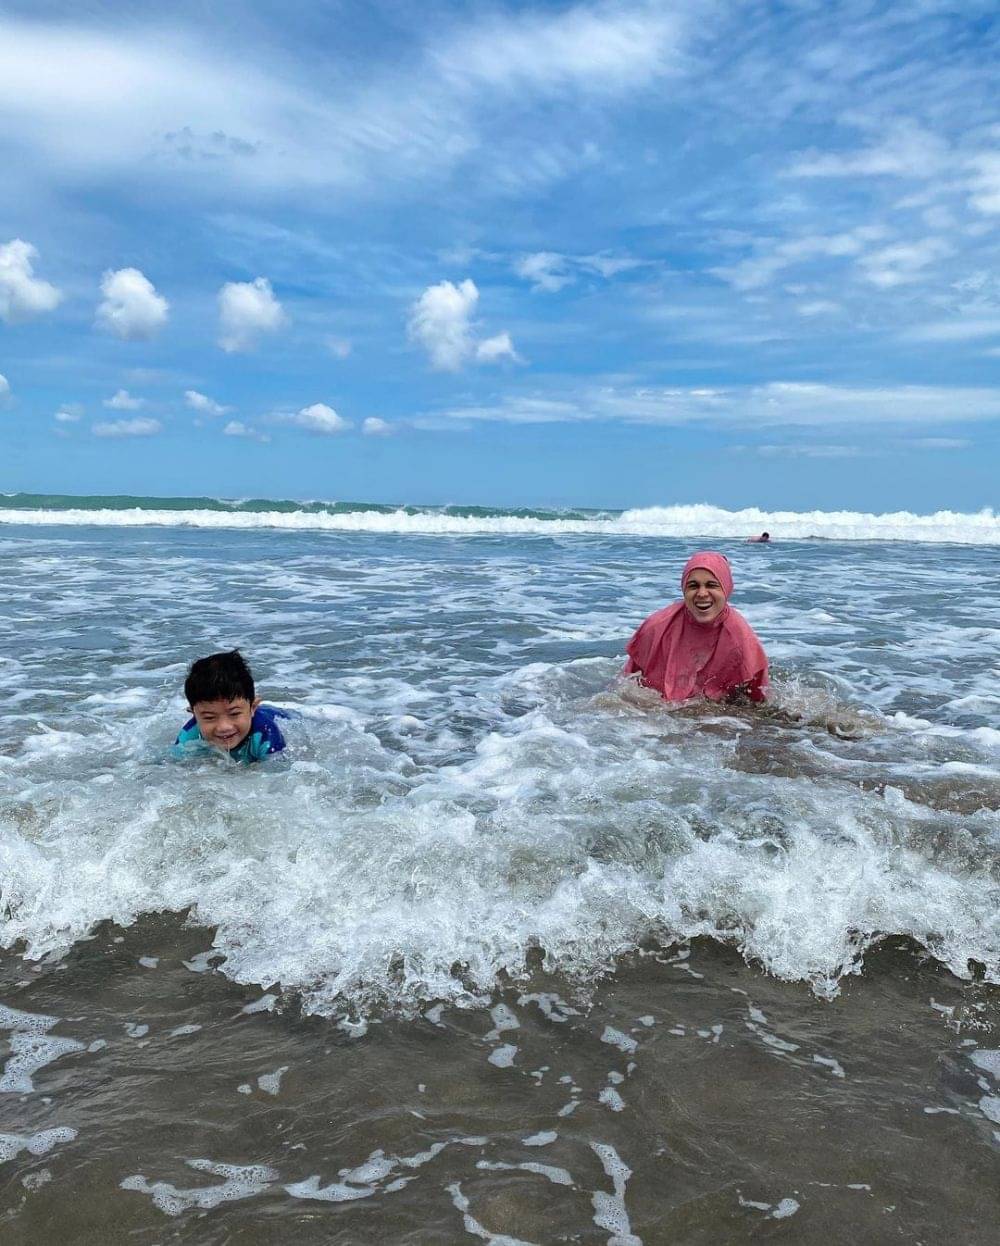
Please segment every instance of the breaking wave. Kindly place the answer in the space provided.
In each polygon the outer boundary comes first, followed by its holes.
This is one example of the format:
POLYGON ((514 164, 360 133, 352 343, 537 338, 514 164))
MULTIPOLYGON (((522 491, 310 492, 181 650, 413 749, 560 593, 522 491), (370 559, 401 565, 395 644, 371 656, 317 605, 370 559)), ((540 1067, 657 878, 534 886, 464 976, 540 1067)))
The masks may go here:
POLYGON ((481 507, 394 507, 372 504, 257 500, 39 497, 21 494, 0 498, 0 524, 229 529, 448 536, 576 536, 740 539, 766 529, 775 540, 897 541, 981 545, 1000 545, 1000 516, 989 508, 973 513, 942 511, 924 515, 903 511, 879 514, 849 511, 772 511, 756 508, 730 510, 702 503, 628 509, 624 511, 501 509, 481 507))

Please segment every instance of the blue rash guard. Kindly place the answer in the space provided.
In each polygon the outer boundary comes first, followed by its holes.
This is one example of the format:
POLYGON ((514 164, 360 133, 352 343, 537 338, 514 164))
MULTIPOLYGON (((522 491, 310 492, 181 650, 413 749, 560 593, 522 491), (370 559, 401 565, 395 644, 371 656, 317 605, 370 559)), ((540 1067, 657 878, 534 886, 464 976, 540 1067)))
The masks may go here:
MULTIPOLYGON (((236 762, 247 764, 258 761, 269 755, 282 751, 287 745, 276 720, 291 717, 286 711, 268 705, 261 705, 253 712, 249 734, 227 754, 236 762)), ((199 743, 206 747, 196 720, 193 716, 179 732, 175 744, 177 751, 183 755, 190 750, 186 747, 199 743)))

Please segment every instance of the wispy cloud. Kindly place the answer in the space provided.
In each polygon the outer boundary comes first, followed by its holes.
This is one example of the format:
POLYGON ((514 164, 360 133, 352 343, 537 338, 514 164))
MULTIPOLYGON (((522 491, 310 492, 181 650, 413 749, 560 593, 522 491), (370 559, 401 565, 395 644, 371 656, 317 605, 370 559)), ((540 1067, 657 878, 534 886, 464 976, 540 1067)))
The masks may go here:
POLYGON ((959 317, 954 319, 939 321, 912 326, 901 333, 901 337, 905 340, 917 342, 934 342, 945 343, 974 341, 987 338, 1000 338, 1000 317, 989 319, 964 319, 959 317))
POLYGON ((922 278, 925 268, 950 255, 951 247, 943 239, 928 238, 912 243, 896 243, 872 252, 860 259, 859 266, 865 280, 878 287, 889 288, 918 281, 922 278))
POLYGON ((326 338, 326 348, 333 357, 343 360, 348 358, 352 352, 352 346, 351 342, 343 338, 332 336, 326 338))
POLYGON ((140 417, 107 422, 100 422, 93 425, 91 431, 96 437, 113 438, 146 437, 156 435, 162 431, 162 426, 158 420, 150 418, 140 417))
POLYGON ((117 32, 84 23, 50 23, 5 18, 0 23, 0 116, 17 117, 16 133, 25 153, 60 177, 83 171, 108 178, 143 167, 143 176, 183 177, 197 190, 224 182, 250 187, 333 186, 353 190, 447 169, 467 158, 477 158, 499 101, 605 99, 631 95, 681 68, 684 20, 654 4, 583 4, 548 12, 495 13, 435 24, 411 59, 412 68, 369 66, 361 86, 356 75, 326 76, 320 89, 310 79, 291 80, 275 68, 269 49, 252 56, 233 47, 223 57, 196 28, 151 21, 117 32))
POLYGON ((605 386, 554 399, 540 394, 509 395, 492 405, 454 407, 438 414, 435 418, 463 422, 500 422, 513 424, 617 422, 671 426, 702 424, 709 426, 759 428, 785 426, 812 427, 950 424, 1000 419, 1000 389, 921 386, 852 387, 800 382, 774 382, 762 385, 719 388, 647 388, 626 390, 605 386))
POLYGON ((751 447, 734 447, 733 450, 749 451, 765 458, 792 458, 833 459, 852 458, 861 456, 864 452, 860 447, 842 444, 820 444, 816 443, 796 444, 763 444, 751 447))
POLYGON ((948 145, 932 132, 913 122, 904 120, 895 122, 875 142, 854 151, 812 151, 801 156, 793 162, 787 171, 788 176, 802 178, 890 177, 920 179, 938 176, 948 167, 951 157, 948 145))
POLYGON ((648 261, 626 256, 617 256, 608 254, 568 255, 550 251, 541 251, 524 255, 515 260, 512 268, 517 275, 530 283, 533 290, 549 293, 555 293, 572 284, 583 274, 596 274, 607 281, 622 273, 643 267, 648 261))
POLYGON ((0 402, 2 402, 9 398, 11 391, 10 385, 6 377, 2 374, 0 374, 0 402))
POLYGON ((574 276, 569 270, 567 257, 553 252, 543 251, 523 256, 514 263, 514 270, 517 275, 529 282, 534 290, 555 293, 574 281, 574 276))
POLYGON ((380 417, 367 417, 362 424, 362 433, 367 436, 386 436, 391 434, 393 430, 392 425, 380 417))
POLYGON ((679 11, 667 11, 657 5, 577 5, 561 11, 497 15, 477 22, 443 41, 429 56, 444 81, 460 85, 491 86, 512 92, 535 90, 552 93, 568 91, 631 91, 667 73, 680 72, 683 28, 679 11))
POLYGON ((755 254, 732 265, 715 267, 712 271, 740 291, 749 291, 763 287, 790 268, 818 260, 835 260, 852 259, 861 255, 869 245, 885 237, 885 227, 867 225, 849 231, 831 235, 808 234, 779 241, 765 239, 755 242, 755 254))

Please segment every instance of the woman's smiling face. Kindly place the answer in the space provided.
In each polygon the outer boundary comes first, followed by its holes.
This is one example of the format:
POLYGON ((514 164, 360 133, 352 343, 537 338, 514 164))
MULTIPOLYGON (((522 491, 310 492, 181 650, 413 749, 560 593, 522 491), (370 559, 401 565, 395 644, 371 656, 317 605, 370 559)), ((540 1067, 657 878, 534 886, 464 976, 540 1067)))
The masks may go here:
POLYGON ((691 570, 686 578, 683 591, 685 604, 691 616, 700 623, 710 623, 719 617, 726 605, 726 594, 721 584, 712 572, 704 568, 695 567, 691 570))

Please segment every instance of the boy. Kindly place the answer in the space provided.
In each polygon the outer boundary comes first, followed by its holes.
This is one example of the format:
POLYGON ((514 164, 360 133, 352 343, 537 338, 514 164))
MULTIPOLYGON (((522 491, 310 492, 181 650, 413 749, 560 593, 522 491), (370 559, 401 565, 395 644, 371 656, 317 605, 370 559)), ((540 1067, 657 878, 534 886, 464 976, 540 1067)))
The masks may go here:
POLYGON ((175 743, 183 754, 189 751, 185 746, 199 741, 227 752, 233 760, 242 763, 251 763, 284 749, 285 742, 276 720, 290 717, 285 711, 265 705, 256 697, 252 673, 238 650, 209 655, 194 662, 185 681, 184 690, 193 717, 182 728, 175 743))

